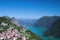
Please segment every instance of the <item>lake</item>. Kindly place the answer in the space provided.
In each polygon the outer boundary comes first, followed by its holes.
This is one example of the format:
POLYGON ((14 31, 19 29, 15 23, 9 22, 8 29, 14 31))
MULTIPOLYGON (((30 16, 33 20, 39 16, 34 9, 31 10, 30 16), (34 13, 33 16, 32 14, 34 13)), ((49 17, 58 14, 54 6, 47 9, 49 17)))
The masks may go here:
POLYGON ((49 28, 44 28, 40 27, 42 28, 38 27, 28 26, 26 26, 26 28, 38 36, 44 40, 60 40, 60 38, 55 38, 51 36, 48 37, 44 36, 43 37, 43 32, 47 30, 49 28))

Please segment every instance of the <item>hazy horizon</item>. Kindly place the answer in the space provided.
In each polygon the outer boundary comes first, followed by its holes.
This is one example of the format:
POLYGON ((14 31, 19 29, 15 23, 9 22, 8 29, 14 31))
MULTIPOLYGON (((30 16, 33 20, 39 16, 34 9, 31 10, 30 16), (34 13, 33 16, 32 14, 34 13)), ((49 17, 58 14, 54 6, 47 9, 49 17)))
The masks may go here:
POLYGON ((54 15, 59 16, 60 16, 60 0, 34 0, 36 1, 32 0, 0 0, 0 16, 6 16, 20 18, 30 18, 34 19, 35 18, 39 18, 43 16, 56 16, 54 15))

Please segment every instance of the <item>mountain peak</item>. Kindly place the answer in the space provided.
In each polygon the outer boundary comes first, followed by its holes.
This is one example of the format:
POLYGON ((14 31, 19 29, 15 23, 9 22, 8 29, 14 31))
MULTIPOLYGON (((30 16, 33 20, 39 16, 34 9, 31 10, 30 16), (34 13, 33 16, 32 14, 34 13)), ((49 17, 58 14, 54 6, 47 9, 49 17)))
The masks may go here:
POLYGON ((60 18, 60 16, 44 16, 42 17, 36 21, 33 25, 35 26, 42 27, 50 27, 54 21, 58 18, 60 18))

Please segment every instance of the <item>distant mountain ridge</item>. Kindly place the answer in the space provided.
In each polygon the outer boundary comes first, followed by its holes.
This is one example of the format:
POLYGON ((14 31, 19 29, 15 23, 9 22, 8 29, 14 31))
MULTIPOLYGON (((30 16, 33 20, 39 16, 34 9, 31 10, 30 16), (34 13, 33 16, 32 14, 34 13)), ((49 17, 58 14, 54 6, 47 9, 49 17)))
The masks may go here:
POLYGON ((26 18, 28 19, 21 18, 23 19, 18 19, 18 20, 21 25, 25 25, 29 26, 34 23, 37 19, 30 19, 26 18))
POLYGON ((60 16, 44 16, 39 19, 34 23, 31 25, 38 27, 51 27, 53 22, 57 19, 60 18, 60 16))

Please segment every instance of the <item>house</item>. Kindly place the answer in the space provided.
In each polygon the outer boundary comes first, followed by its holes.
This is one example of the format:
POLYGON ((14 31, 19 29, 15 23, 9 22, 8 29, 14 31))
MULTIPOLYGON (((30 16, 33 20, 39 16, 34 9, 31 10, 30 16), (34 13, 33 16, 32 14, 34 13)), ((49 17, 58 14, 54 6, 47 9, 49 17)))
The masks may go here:
POLYGON ((3 22, 2 21, 1 26, 5 26, 9 24, 3 22))

